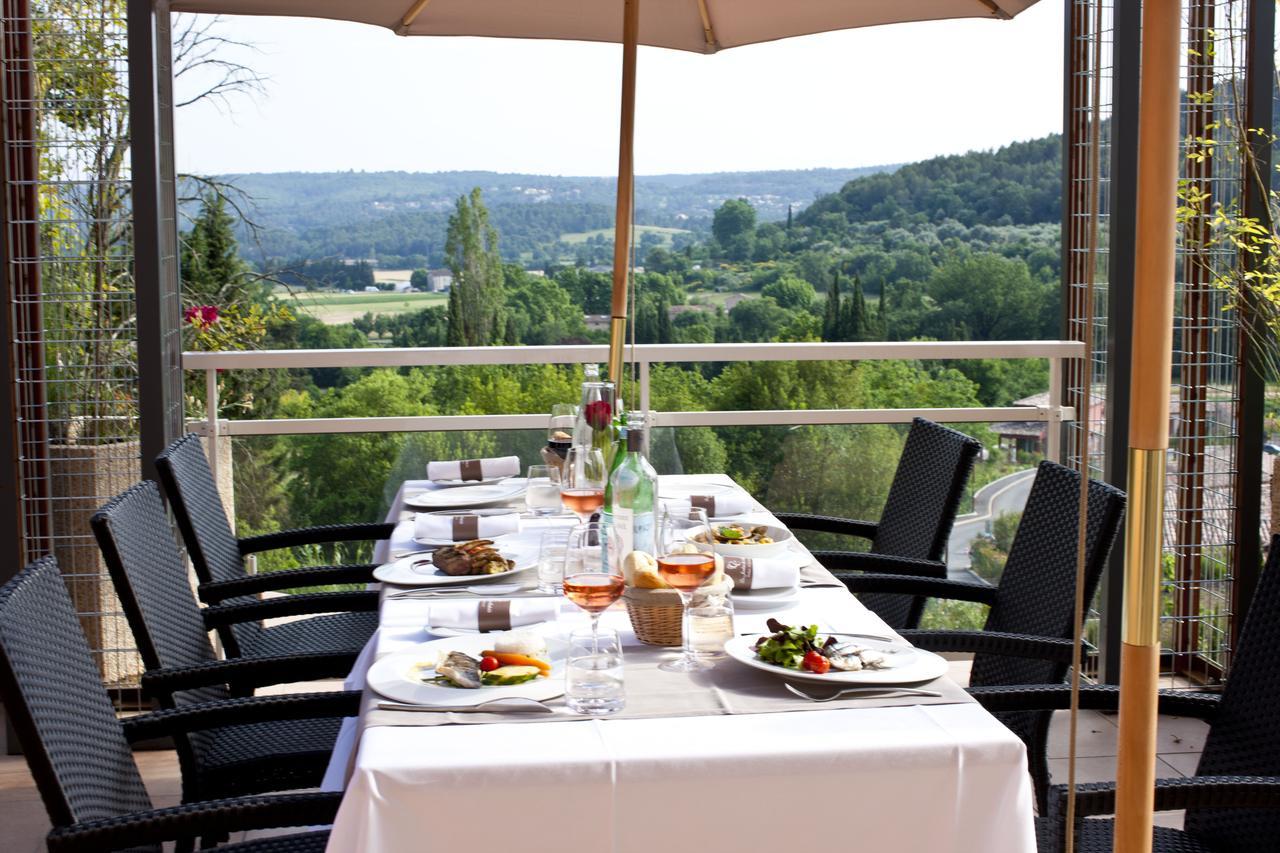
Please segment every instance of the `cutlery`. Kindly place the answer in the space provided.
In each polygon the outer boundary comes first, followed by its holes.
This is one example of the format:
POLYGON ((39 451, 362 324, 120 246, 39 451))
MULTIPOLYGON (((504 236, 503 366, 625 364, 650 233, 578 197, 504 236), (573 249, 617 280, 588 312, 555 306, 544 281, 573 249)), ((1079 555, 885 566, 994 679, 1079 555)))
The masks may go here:
POLYGON ((505 710, 524 712, 539 712, 554 713, 554 709, 539 700, 523 697, 509 696, 489 700, 472 705, 460 706, 425 705, 393 702, 379 702, 377 706, 380 710, 423 712, 449 712, 466 713, 505 710), (495 705, 506 706, 499 708, 490 708, 495 705))
POLYGON ((404 551, 392 552, 390 556, 392 560, 401 560, 409 557, 429 554, 433 553, 434 548, 426 549, 411 551, 404 551))
POLYGON ((841 689, 827 696, 815 696, 805 692, 789 683, 784 683, 784 687, 792 693, 810 701, 819 703, 832 701, 846 696, 866 698, 881 698, 896 695, 901 695, 934 698, 941 698, 941 693, 932 691, 888 685, 882 686, 866 686, 841 689))
POLYGON ((443 597, 463 595, 501 595, 520 592, 523 588, 521 584, 492 584, 488 585, 458 586, 444 588, 417 588, 399 591, 389 594, 387 598, 416 597, 443 597))

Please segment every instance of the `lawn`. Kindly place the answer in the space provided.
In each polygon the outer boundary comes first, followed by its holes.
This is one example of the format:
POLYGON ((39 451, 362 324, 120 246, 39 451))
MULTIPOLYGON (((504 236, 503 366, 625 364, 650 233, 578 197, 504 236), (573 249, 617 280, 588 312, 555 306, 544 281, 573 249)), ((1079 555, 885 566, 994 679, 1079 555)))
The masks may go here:
POLYGON ((347 323, 367 313, 389 315, 401 314, 435 305, 445 304, 449 296, 445 293, 397 293, 387 292, 371 293, 304 292, 296 294, 296 307, 329 325, 347 323))
MULTIPOLYGON (((651 233, 662 237, 664 246, 670 246, 675 235, 691 233, 687 230, 671 227, 667 227, 647 225, 639 225, 634 227, 639 234, 651 233)), ((583 243, 595 236, 600 236, 612 239, 615 233, 613 228, 604 228, 590 231, 560 234, 559 240, 569 244, 583 243)))

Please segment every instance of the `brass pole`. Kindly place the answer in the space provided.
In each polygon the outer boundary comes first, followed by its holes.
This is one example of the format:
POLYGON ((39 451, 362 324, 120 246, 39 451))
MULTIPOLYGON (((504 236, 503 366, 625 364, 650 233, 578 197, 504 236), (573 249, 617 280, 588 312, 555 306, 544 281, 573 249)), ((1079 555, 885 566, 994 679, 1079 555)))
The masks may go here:
POLYGON ((623 353, 627 315, 627 299, 634 176, 633 154, 636 64, 639 21, 639 0, 625 0, 623 36, 623 62, 616 211, 610 333, 610 345, 607 378, 620 388, 622 379, 623 353))
POLYGON ((1128 490, 1130 507, 1125 546, 1125 583, 1114 850, 1129 853, 1151 853, 1152 838, 1160 636, 1159 628, 1165 462, 1169 423, 1179 135, 1181 0, 1144 0, 1143 12, 1137 189, 1136 248, 1132 347, 1128 490))

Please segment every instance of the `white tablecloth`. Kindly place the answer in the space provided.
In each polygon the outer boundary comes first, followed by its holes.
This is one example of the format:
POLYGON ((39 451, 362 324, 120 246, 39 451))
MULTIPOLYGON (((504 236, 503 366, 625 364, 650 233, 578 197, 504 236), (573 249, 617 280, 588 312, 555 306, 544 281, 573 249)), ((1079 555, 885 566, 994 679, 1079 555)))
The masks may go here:
MULTIPOLYGON (((1034 853, 1031 793, 1023 744, 977 704, 962 704, 728 716, 418 727, 371 727, 359 735, 358 754, 351 760, 358 727, 348 720, 325 782, 326 789, 339 789, 352 771, 327 850, 368 853, 470 851, 670 853, 676 851, 854 850, 935 853, 1034 853)), ((738 631, 756 630, 768 615, 818 623, 831 630, 886 633, 884 624, 841 589, 803 589, 796 604, 779 614, 739 613, 738 631)), ((363 687, 363 673, 374 659, 432 638, 423 627, 424 601, 386 602, 382 625, 349 680, 350 687, 363 687)), ((603 617, 631 641, 625 612, 610 612, 603 617)), ((586 619, 566 604, 561 621, 586 619)))

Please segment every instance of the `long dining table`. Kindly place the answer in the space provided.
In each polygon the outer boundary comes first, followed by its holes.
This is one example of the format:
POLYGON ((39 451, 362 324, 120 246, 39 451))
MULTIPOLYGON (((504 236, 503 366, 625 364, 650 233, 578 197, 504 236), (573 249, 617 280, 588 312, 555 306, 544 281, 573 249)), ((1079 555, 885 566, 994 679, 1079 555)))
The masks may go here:
MULTIPOLYGON (((931 683, 941 699, 851 699, 829 704, 806 703, 784 692, 783 681, 724 658, 708 674, 658 672, 657 664, 675 652, 638 643, 621 604, 605 613, 601 624, 619 630, 624 648, 628 708, 613 717, 582 719, 558 708, 556 714, 446 714, 381 711, 364 678, 373 661, 437 638, 427 630, 430 601, 394 596, 395 588, 385 584, 379 625, 346 684, 366 692, 360 717, 346 720, 323 787, 345 791, 327 850, 375 853, 479 851, 660 853, 667 851, 867 850, 942 853, 1034 853, 1033 802, 1023 743, 945 675, 931 683)), ((899 637, 835 581, 796 541, 791 546, 808 559, 796 597, 775 609, 739 610, 734 621, 737 632, 762 632, 769 616, 789 624, 818 624, 823 630, 899 637)), ((375 556, 382 561, 413 549, 413 520, 404 496, 431 487, 426 481, 409 481, 400 488, 387 518, 399 522, 391 539, 379 545, 375 556)), ((739 488, 725 475, 662 476, 659 489, 739 488)), ((520 532, 504 538, 504 546, 536 550, 542 527, 565 520, 523 521, 520 532)), ((540 627, 548 636, 586 625, 586 616, 566 600, 556 621, 540 627)), ((778 523, 765 507, 753 502, 752 523, 778 523)))

